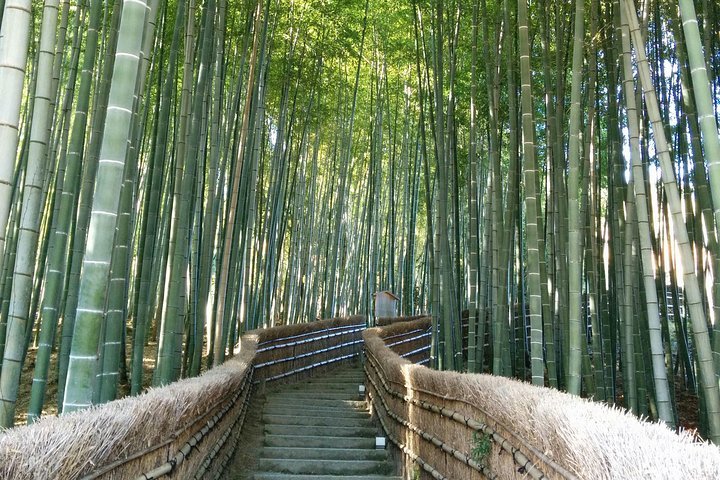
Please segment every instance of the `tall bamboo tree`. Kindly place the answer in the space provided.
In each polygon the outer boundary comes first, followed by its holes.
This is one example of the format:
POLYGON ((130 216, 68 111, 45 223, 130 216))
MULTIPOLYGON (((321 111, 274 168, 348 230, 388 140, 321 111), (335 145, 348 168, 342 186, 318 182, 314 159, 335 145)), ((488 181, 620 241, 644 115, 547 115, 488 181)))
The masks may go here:
POLYGON ((681 206, 669 146, 665 136, 664 128, 645 50, 645 46, 640 29, 637 14, 633 0, 623 0, 622 5, 627 16, 631 36, 637 58, 638 77, 642 85, 649 118, 653 126, 653 132, 657 153, 659 157, 663 181, 670 211, 673 218, 674 232, 678 245, 688 306, 692 323, 700 380, 702 386, 708 423, 709 438, 715 442, 720 441, 720 390, 716 381, 709 335, 703 307, 702 297, 695 272, 686 228, 682 217, 681 206))
POLYGON ((567 391, 578 396, 581 391, 581 367, 582 329, 581 324, 582 282, 582 222, 580 214, 580 197, 583 192, 581 188, 581 166, 580 162, 582 143, 580 138, 581 126, 581 101, 583 77, 584 41, 584 0, 576 0, 573 49, 571 100, 568 154, 569 173, 568 178, 568 262, 569 282, 568 286, 569 308, 569 355, 567 369, 567 391))
POLYGON ((5 252, 6 230, 13 192, 15 164, 17 156, 19 126, 29 40, 31 31, 31 0, 7 0, 4 4, 0 34, 0 91, 4 92, 0 99, 0 259, 5 252))
POLYGON ((100 333, 107 293, 111 254, 127 147, 131 129, 131 121, 139 67, 139 63, 147 5, 145 1, 134 1, 124 0, 106 121, 103 133, 98 170, 95 184, 87 244, 83 261, 83 272, 80 281, 79 297, 67 376, 68 380, 63 402, 63 412, 69 412, 85 408, 92 404, 95 387, 95 372, 97 367, 100 333))
POLYGON ((25 340, 29 316, 42 207, 42 192, 46 176, 47 150, 50 132, 52 75, 59 1, 49 0, 44 3, 37 71, 35 77, 35 87, 28 156, 25 172, 25 178, 10 301, 6 342, 0 378, 0 425, 4 427, 12 426, 14 419, 15 404, 25 352, 25 340))
MULTIPOLYGON (((623 45, 623 74, 624 96, 626 104, 633 177, 633 185, 635 193, 635 205, 638 224, 644 287, 652 355, 655 393, 657 401, 659 418, 670 426, 675 426, 674 415, 672 408, 661 334, 660 315, 659 311, 653 265, 653 254, 647 206, 647 196, 645 186, 645 175, 641 157, 639 135, 639 125, 632 71, 629 33, 626 23, 623 23, 622 41, 623 45)), ((621 18, 625 16, 621 11, 621 18)))
POLYGON ((539 219, 537 193, 537 166, 535 148, 535 133, 530 64, 529 23, 526 0, 518 0, 518 22, 519 36, 518 45, 520 57, 521 95, 523 145, 523 171, 527 258, 527 280, 531 336, 530 340, 532 380, 535 385, 544 385, 543 336, 541 283, 540 274, 540 255, 545 253, 539 251, 538 238, 539 233, 537 219, 539 219))

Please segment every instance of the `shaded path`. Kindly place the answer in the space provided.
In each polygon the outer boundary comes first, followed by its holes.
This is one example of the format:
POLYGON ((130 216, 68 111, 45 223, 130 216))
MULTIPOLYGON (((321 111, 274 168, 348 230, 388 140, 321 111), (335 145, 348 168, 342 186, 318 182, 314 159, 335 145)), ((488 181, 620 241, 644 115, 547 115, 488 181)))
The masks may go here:
POLYGON ((365 480, 400 479, 392 476, 395 469, 386 450, 375 450, 375 437, 379 429, 372 424, 366 403, 358 398, 358 386, 364 379, 360 365, 356 367, 344 367, 299 383, 284 385, 268 391, 262 417, 264 428, 263 445, 259 451, 255 472, 249 477, 259 480, 302 480, 317 479, 321 480, 350 479, 365 480))

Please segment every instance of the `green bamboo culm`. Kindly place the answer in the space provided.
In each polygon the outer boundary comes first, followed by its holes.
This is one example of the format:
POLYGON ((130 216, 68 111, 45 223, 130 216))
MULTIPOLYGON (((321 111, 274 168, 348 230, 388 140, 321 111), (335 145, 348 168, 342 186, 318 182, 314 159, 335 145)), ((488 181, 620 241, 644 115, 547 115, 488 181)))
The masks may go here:
POLYGON ((42 207, 42 193, 46 167, 46 156, 50 130, 49 125, 52 114, 50 102, 55 39, 57 27, 59 1, 53 0, 44 3, 33 106, 33 119, 30 130, 30 139, 22 200, 22 204, 10 300, 6 344, 0 377, 0 426, 11 427, 14 422, 14 414, 23 360, 25 355, 26 335, 28 324, 36 256, 42 207))
POLYGON ((679 8, 681 16, 689 65, 692 79, 693 93, 698 114, 703 149, 708 168, 715 220, 716 226, 720 220, 720 139, 714 111, 714 104, 701 39, 694 5, 692 0, 679 0, 679 8))
POLYGON ((581 176, 581 167, 580 163, 582 143, 580 139, 581 125, 581 94, 583 78, 584 40, 584 0, 576 0, 575 25, 573 48, 571 99, 568 156, 569 169, 568 186, 568 228, 569 316, 568 321, 569 335, 567 375, 567 389, 570 394, 581 395, 581 346, 582 328, 581 324, 582 280, 582 227, 584 223, 580 216, 581 176))
POLYGON ((663 181, 665 184, 668 204, 673 220, 674 233, 679 249, 680 261, 682 268, 687 306, 689 310, 695 344, 700 384, 704 400, 709 439, 716 443, 720 442, 720 392, 715 373, 708 329, 703 306, 702 294, 695 271, 691 248, 681 208, 681 202, 675 178, 674 167, 670 152, 670 148, 666 138, 658 101, 645 51, 645 46, 633 0, 623 0, 622 4, 629 23, 632 42, 635 48, 639 78, 642 85, 649 118, 653 126, 654 139, 660 163, 663 181))
POLYGON ((536 385, 544 385, 543 333, 542 314, 542 303, 540 269, 540 255, 538 241, 538 202, 536 177, 537 165, 535 151, 535 129, 532 108, 531 72, 530 67, 530 46, 529 42, 527 0, 518 0, 518 20, 519 38, 518 45, 520 56, 522 127, 523 135, 523 179, 525 192, 527 261, 527 284, 531 332, 530 337, 530 347, 532 383, 536 385))
POLYGON ((103 56, 103 71, 97 81, 97 90, 94 96, 91 120, 92 133, 87 148, 81 150, 82 166, 80 190, 77 200, 78 204, 73 229, 73 235, 71 239, 71 254, 67 273, 68 279, 63 301, 63 318, 59 351, 57 380, 58 382, 57 401, 59 412, 62 409, 76 315, 82 265, 92 204, 92 197, 102 144, 102 133, 105 123, 109 98, 121 14, 122 2, 116 2, 109 14, 111 19, 107 28, 108 38, 103 56))
POLYGON ((60 310, 61 298, 67 262, 66 248, 69 239, 73 213, 76 211, 80 178, 82 151, 85 139, 92 80, 92 70, 96 57, 98 38, 98 30, 102 14, 102 1, 92 0, 90 7, 90 14, 86 40, 86 47, 83 60, 83 68, 80 74, 80 84, 72 129, 68 147, 67 160, 63 183, 63 193, 60 197, 56 227, 51 240, 52 246, 48 261, 45 292, 42 302, 41 313, 41 329, 28 413, 28 423, 35 421, 39 417, 44 401, 51 353, 60 310))
POLYGON ((95 184, 90 221, 79 289, 79 297, 71 347, 63 406, 63 412, 70 412, 89 407, 93 401, 100 335, 107 292, 111 257, 125 161, 130 136, 133 105, 140 62, 140 54, 147 9, 147 3, 143 0, 124 0, 120 23, 117 48, 111 83, 107 114, 102 140, 100 158, 95 184))
POLYGON ((477 1, 473 8, 472 35, 471 86, 470 109, 470 137, 469 168, 470 172, 469 187, 469 214, 470 218, 469 227, 469 293, 468 336, 468 361, 467 370, 472 373, 477 372, 477 332, 478 316, 477 299, 479 252, 478 223, 477 172, 477 136, 476 113, 477 68, 478 5, 477 1))
POLYGON ((205 7, 209 9, 204 16, 203 34, 201 38, 199 76, 197 84, 197 90, 193 101, 184 175, 176 179, 179 190, 176 194, 176 198, 179 202, 179 213, 173 223, 173 236, 176 237, 171 260, 171 280, 168 298, 166 319, 163 324, 164 328, 162 335, 164 350, 158 355, 158 362, 156 384, 165 384, 177 380, 180 374, 179 363, 182 357, 175 352, 182 349, 183 316, 181 310, 183 308, 181 286, 179 280, 182 269, 186 267, 188 247, 187 243, 190 215, 190 194, 195 175, 198 150, 204 93, 209 81, 209 72, 212 34, 214 25, 214 14, 215 4, 214 0, 209 0, 205 7), (172 323, 172 318, 179 318, 180 322, 172 323))
MULTIPOLYGON (((716 227, 720 219, 720 138, 714 108, 711 86, 705 61, 705 56, 698 26, 698 22, 693 1, 689 0, 678 0, 679 7, 685 39, 685 43, 692 81, 692 90, 696 107, 703 153, 708 166, 709 184, 716 227)), ((717 377, 720 366, 720 329, 718 325, 720 319, 716 317, 714 323, 713 348, 715 373, 717 377)), ((716 302, 719 297, 718 286, 716 281, 714 295, 716 302)), ((714 305, 716 313, 718 305, 714 305)), ((717 251, 712 255, 718 255, 717 251)), ((707 24, 706 29, 711 27, 707 24)), ((709 235, 713 236, 712 230, 709 235)))
MULTIPOLYGON (((633 178, 632 184, 636 198, 634 203, 636 210, 636 218, 639 231, 643 280, 646 303, 655 393, 659 418, 669 426, 674 427, 675 423, 664 355, 661 332, 660 315, 653 268, 653 256, 646 189, 639 139, 639 125, 634 84, 632 73, 629 32, 625 22, 623 22, 622 38, 623 52, 623 77, 624 91, 628 120, 628 125, 633 178)), ((623 11, 620 16, 624 19, 623 11)))
POLYGON ((31 0, 9 0, 4 4, 2 29, 0 31, 0 98, 0 264, 4 256, 6 239, 5 234, 12 203, 15 165, 19 138, 20 107, 21 107, 31 23, 31 0))
MULTIPOLYGON (((142 230, 145 234, 141 242, 143 251, 142 260, 139 264, 140 279, 136 297, 136 326, 133 339, 131 385, 131 394, 136 395, 142 390, 143 360, 147 329, 152 308, 151 301, 152 296, 151 279, 156 248, 156 232, 158 224, 158 212, 160 208, 162 189, 163 164, 165 163, 170 131, 168 126, 171 112, 172 91, 175 86, 175 76, 170 75, 164 78, 159 100, 157 137, 152 151, 149 187, 145 199, 145 212, 142 230)), ((175 20, 168 61, 168 71, 175 71, 177 64, 180 38, 184 31, 187 0, 177 2, 177 9, 175 13, 175 20)))
POLYGON ((194 55, 195 37, 195 23, 196 1, 188 0, 185 30, 184 66, 183 66, 178 128, 175 144, 175 161, 172 184, 173 190, 171 197, 173 215, 170 221, 170 234, 168 240, 166 294, 161 317, 159 344, 153 381, 154 385, 165 384, 179 378, 182 353, 182 340, 186 309, 180 305, 180 284, 184 283, 185 271, 178 263, 185 264, 188 249, 182 247, 188 234, 180 230, 186 230, 188 221, 187 217, 188 197, 192 193, 186 182, 195 176, 195 159, 191 159, 187 154, 188 148, 188 132, 191 112, 193 72, 192 65, 194 55))
POLYGON ((144 123, 139 119, 144 118, 144 110, 148 103, 143 100, 148 97, 146 83, 151 60, 159 4, 160 0, 149 0, 140 56, 141 60, 136 91, 135 105, 131 122, 132 142, 129 149, 124 170, 114 244, 110 268, 110 288, 106 305, 106 313, 100 349, 100 367, 98 368, 94 402, 103 403, 114 400, 118 393, 118 386, 125 363, 125 320, 127 316, 127 300, 131 275, 130 270, 133 256, 131 238, 134 222, 133 214, 139 161, 140 139, 144 131, 144 123))

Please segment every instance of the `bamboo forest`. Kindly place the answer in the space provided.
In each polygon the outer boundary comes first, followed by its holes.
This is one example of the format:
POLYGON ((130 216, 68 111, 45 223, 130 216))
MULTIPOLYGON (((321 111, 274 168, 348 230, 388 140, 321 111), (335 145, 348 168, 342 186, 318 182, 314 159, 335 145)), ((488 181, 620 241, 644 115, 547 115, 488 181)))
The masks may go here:
POLYGON ((0 427, 9 428, 131 396, 212 370, 233 356, 245 331, 360 314, 372 328, 376 293, 393 292, 399 316, 432 315, 431 368, 508 377, 624 409, 641 418, 692 431, 697 439, 720 442, 720 2, 705 0, 0 0, 0 427))

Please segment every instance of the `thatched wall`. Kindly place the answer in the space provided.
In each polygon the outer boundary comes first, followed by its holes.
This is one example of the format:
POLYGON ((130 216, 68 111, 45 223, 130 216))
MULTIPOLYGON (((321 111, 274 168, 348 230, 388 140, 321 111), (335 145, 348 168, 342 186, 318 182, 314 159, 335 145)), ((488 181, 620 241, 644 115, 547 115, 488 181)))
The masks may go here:
POLYGON ((416 316, 392 317, 377 317, 375 321, 375 326, 386 326, 397 323, 401 323, 427 318, 429 318, 425 315, 414 315, 416 316))
POLYGON ((385 345, 403 333, 425 328, 427 319, 368 330, 364 333, 366 345, 368 392, 374 410, 391 438, 405 453, 406 478, 411 478, 419 471, 422 478, 475 478, 482 474, 491 478, 674 479, 694 479, 719 478, 720 449, 713 445, 694 442, 691 435, 684 433, 679 435, 662 425, 644 422, 622 411, 553 390, 499 377, 433 371, 401 358, 385 345), (473 447, 487 447, 489 454, 472 455, 473 447))
POLYGON ((352 316, 347 318, 326 319, 309 323, 283 326, 250 332, 257 335, 259 341, 255 362, 255 382, 272 381, 294 381, 325 369, 334 367, 337 363, 357 358, 363 349, 362 333, 366 327, 365 316, 352 316))
POLYGON ((259 380, 286 379, 308 374, 315 366, 322 368, 359 356, 364 318, 350 317, 249 332, 241 339, 240 353, 225 363, 198 377, 182 380, 162 388, 157 388, 137 397, 129 397, 86 410, 56 417, 48 417, 31 426, 14 428, 0 434, 0 479, 62 479, 91 478, 115 479, 152 478, 216 478, 231 456, 237 444, 248 404, 252 399, 252 385, 259 380), (295 361, 278 361, 295 354, 302 356, 295 361))
POLYGON ((386 323, 384 328, 379 329, 379 334, 388 348, 401 357, 406 359, 415 364, 425 364, 429 362, 430 356, 430 351, 431 329, 432 318, 427 316, 415 316, 413 317, 399 317, 392 319, 394 321, 386 323))
POLYGON ((138 397, 129 397, 90 409, 56 417, 47 417, 33 425, 9 430, 0 435, 0 478, 17 479, 135 478, 160 466, 170 467, 169 460, 174 460, 176 465, 174 469, 178 478, 189 478, 213 451, 217 450, 215 457, 222 458, 230 446, 225 433, 241 419, 250 390, 253 359, 257 342, 255 334, 242 338, 240 354, 221 365, 196 378, 186 379, 161 388, 152 389, 138 397), (185 458, 194 443, 196 450, 185 458))

